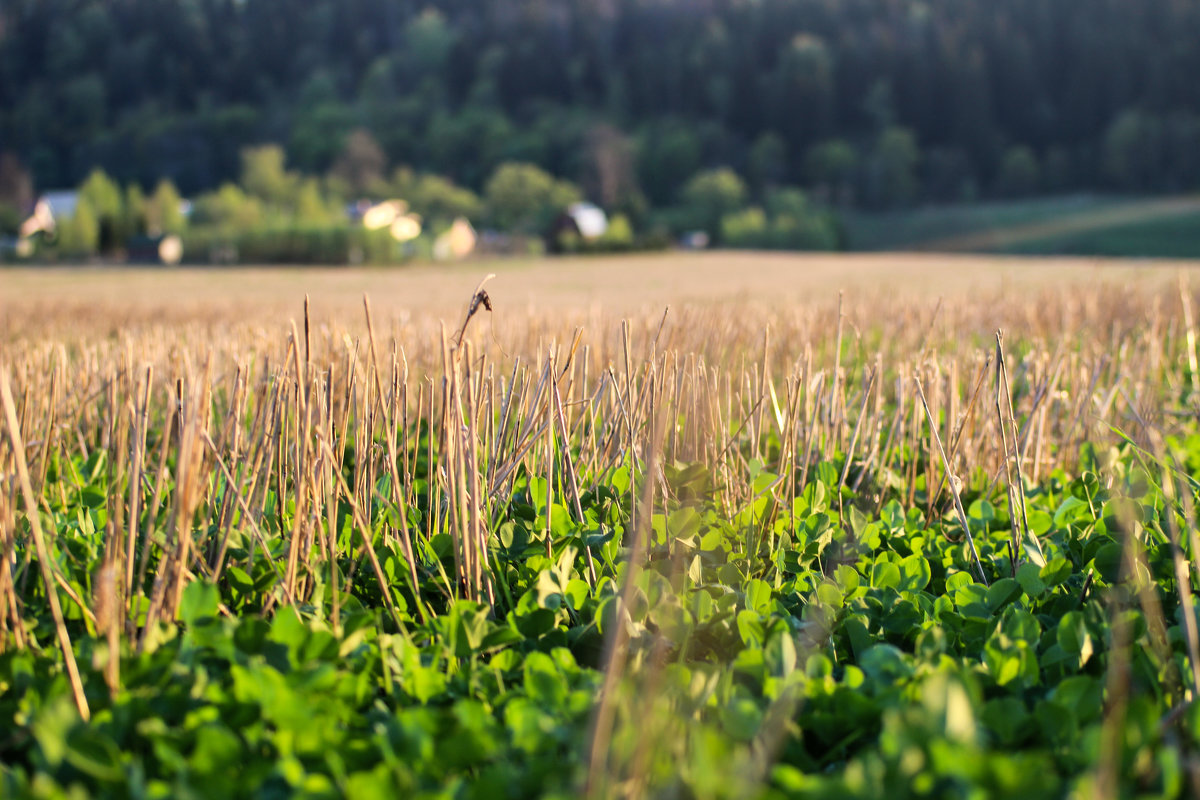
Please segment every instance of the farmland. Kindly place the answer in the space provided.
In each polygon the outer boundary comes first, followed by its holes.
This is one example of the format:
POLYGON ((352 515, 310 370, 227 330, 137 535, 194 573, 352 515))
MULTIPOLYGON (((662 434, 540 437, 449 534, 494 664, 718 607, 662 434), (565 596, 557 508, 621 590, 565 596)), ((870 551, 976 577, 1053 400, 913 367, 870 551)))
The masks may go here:
POLYGON ((439 270, 0 270, 0 795, 19 797, 975 797, 1172 797, 1200 791, 1200 645, 1194 592, 1199 588, 1200 388, 1195 315, 1200 281, 1193 264, 912 255, 769 256, 727 252, 478 264, 439 270))
POLYGON ((1200 212, 1200 200, 1189 195, 1161 198, 1112 197, 1081 195, 936 206, 879 213, 848 213, 844 220, 850 247, 859 250, 911 250, 929 252, 976 252, 1156 258, 1196 258, 1200 251, 1198 216, 1200 212))

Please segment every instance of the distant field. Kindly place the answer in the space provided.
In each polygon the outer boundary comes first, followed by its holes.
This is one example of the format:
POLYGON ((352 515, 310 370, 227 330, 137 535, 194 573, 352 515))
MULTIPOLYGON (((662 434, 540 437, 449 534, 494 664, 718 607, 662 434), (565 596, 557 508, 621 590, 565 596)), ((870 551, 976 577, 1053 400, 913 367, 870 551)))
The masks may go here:
POLYGON ((1125 204, 1130 201, 1091 195, 1076 195, 1020 201, 930 206, 911 210, 876 213, 848 213, 845 222, 851 247, 858 250, 878 251, 907 248, 936 240, 973 234, 1106 209, 1125 204))
POLYGON ((1152 258, 1200 258, 1200 198, 1189 196, 1158 198, 1138 198, 1083 195, 1018 201, 929 207, 914 210, 871 214, 851 213, 844 218, 850 246, 856 250, 911 250, 945 252, 978 252, 1152 258))
POLYGON ((1200 258, 1200 212, 1147 220, 1100 229, 1025 241, 1002 249, 1015 254, 1045 254, 1068 253, 1084 256, 1121 257, 1200 258))
POLYGON ((176 269, 25 268, 0 270, 0 332, 26 336, 64 321, 108 327, 114 324, 235 320, 279 323, 298 313, 308 293, 315 311, 325 318, 359 318, 365 292, 380 315, 420 314, 454 320, 476 284, 490 272, 498 275, 487 286, 498 314, 518 325, 523 314, 567 308, 600 309, 616 315, 659 310, 666 306, 723 304, 733 300, 776 306, 834 303, 839 290, 862 301, 875 297, 931 301, 941 297, 1027 291, 1086 284, 1164 281, 1179 269, 1199 266, 1188 261, 1148 266, 1117 260, 916 254, 809 255, 772 253, 715 252, 523 261, 484 261, 452 266, 421 266, 387 269, 290 269, 286 268, 176 269))

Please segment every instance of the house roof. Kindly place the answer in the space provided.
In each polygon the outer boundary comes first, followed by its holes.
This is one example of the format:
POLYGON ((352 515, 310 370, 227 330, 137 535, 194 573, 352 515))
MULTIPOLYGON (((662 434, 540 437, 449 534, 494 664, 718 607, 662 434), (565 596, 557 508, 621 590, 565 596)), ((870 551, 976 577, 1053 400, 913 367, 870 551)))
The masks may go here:
POLYGON ((38 200, 47 204, 54 219, 64 219, 73 217, 78 203, 79 193, 74 190, 55 190, 44 192, 38 200))
POLYGON ((574 221, 579 230, 579 234, 586 239, 595 238, 601 236, 607 231, 608 221, 605 212, 594 204, 586 202, 577 202, 567 207, 567 213, 574 221))

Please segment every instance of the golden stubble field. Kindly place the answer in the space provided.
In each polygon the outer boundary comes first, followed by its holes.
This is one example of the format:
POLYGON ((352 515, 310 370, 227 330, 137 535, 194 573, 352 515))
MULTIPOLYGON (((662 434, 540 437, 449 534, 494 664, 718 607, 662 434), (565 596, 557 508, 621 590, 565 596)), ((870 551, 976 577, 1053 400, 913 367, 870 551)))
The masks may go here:
POLYGON ((180 324, 281 323, 299 315, 307 293, 317 319, 351 321, 361 319, 363 294, 367 294, 380 321, 419 317, 457 322, 474 286, 490 272, 497 276, 486 285, 494 305, 497 329, 520 328, 527 317, 570 313, 613 318, 660 315, 667 306, 733 314, 835 305, 844 291, 848 308, 899 309, 966 300, 983 308, 1001 302, 1035 305, 1055 296, 1101 286, 1120 290, 1153 291, 1173 281, 1176 273, 1196 270, 1200 263, 916 254, 860 254, 850 255, 714 252, 536 260, 479 261, 456 265, 420 265, 398 268, 94 268, 38 267, 0 270, 0 334, 6 339, 35 339, 54 332, 94 330, 108 335, 121 328, 180 324))

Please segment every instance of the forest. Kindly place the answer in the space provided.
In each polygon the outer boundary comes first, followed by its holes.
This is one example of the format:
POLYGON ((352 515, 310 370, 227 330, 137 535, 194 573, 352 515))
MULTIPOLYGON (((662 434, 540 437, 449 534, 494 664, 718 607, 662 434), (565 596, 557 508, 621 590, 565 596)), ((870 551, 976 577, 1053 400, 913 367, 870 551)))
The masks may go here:
POLYGON ((757 189, 776 182, 822 188, 838 201, 870 206, 1100 188, 1147 193, 1195 188, 1200 175, 1200 4, 1172 0, 1047 2, 1042 0, 499 0, 485 4, 451 0, 11 0, 0 7, 0 141, 26 165, 39 187, 76 185, 94 166, 148 189, 165 176, 187 194, 214 187, 238 174, 240 149, 269 141, 284 145, 291 167, 322 174, 334 164, 351 130, 366 129, 390 162, 444 175, 476 191, 502 161, 526 161, 579 184, 607 206, 668 203, 701 168, 729 165, 757 189))

